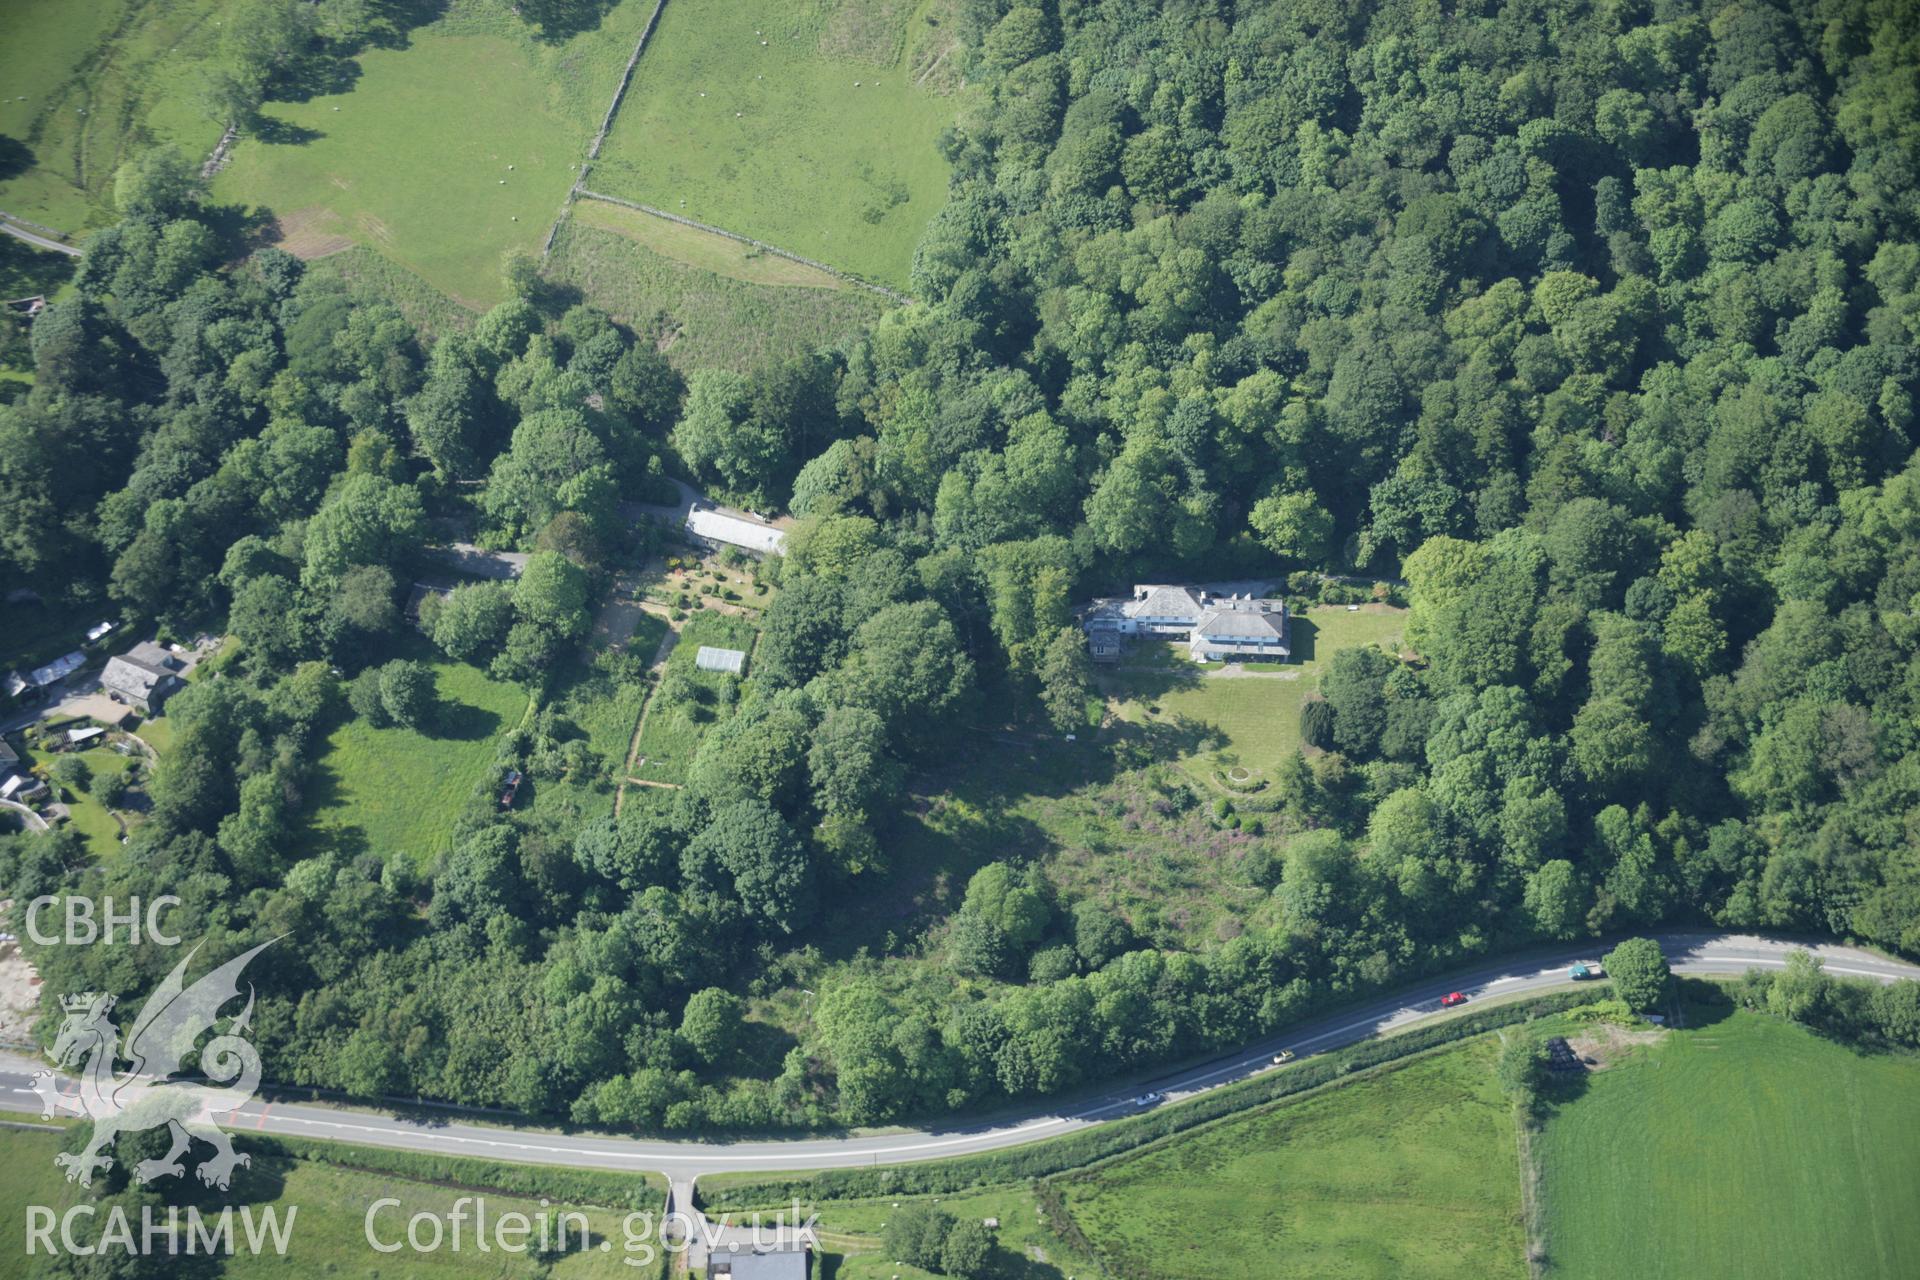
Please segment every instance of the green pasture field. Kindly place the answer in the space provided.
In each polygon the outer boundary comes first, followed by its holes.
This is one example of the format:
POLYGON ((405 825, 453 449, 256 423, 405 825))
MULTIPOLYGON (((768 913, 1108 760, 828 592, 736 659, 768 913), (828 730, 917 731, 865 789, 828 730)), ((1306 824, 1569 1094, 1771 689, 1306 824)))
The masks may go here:
MULTIPOLYGON (((683 671, 704 694, 705 719, 690 717, 683 709, 654 705, 648 713, 633 776, 648 781, 684 783, 687 770, 706 732, 732 712, 718 701, 721 689, 728 683, 737 687, 741 678, 724 673, 700 671, 693 664, 701 645, 752 650, 757 633, 754 623, 744 617, 703 610, 695 613, 678 627, 679 638, 669 658, 668 669, 683 671)), ((746 674, 751 676, 751 661, 746 674)))
POLYGON ((1632 1276, 1645 1280, 1859 1280, 1920 1276, 1920 1057, 1865 1055, 1786 1022, 1731 1009, 1689 1012, 1690 1029, 1671 1033, 1607 1070, 1586 1075, 1578 1096, 1559 1105, 1533 1146, 1541 1166, 1549 1275, 1577 1280, 1632 1276))
POLYGON ((277 217, 283 248, 316 258, 358 244, 379 251, 465 306, 481 310, 502 299, 501 258, 511 248, 537 254, 551 222, 558 215, 651 5, 640 0, 623 0, 594 28, 560 44, 545 44, 499 0, 464 0, 439 21, 413 31, 407 48, 369 50, 359 56, 360 76, 347 91, 297 103, 269 103, 264 112, 302 140, 282 142, 245 138, 214 185, 217 199, 268 209, 277 217))
POLYGON ((228 0, 8 0, 0 19, 0 132, 24 145, 30 154, 11 163, 0 154, 0 209, 73 235, 112 222, 112 179, 119 165, 146 146, 171 142, 190 155, 206 155, 218 140, 222 128, 199 107, 204 72, 216 52, 228 0))
MULTIPOLYGON (((869 326, 890 304, 877 294, 853 288, 832 289, 746 281, 671 257, 645 243, 654 233, 640 222, 645 216, 598 202, 579 201, 560 230, 547 268, 550 277, 579 289, 586 300, 657 340, 669 361, 682 370, 712 366, 744 371, 837 343, 869 326), (607 230, 597 223, 620 220, 620 229, 607 230)), ((684 257, 698 256, 683 246, 684 257)))
POLYGON ((1344 606, 1320 606, 1291 620, 1292 662, 1247 664, 1248 674, 1221 674, 1220 666, 1190 663, 1183 647, 1143 640, 1131 647, 1115 667, 1095 670, 1121 718, 1136 725, 1174 728, 1198 726, 1220 741, 1191 743, 1180 748, 1179 763, 1198 781, 1208 785, 1222 769, 1243 768, 1255 779, 1268 774, 1278 761, 1299 748, 1299 706, 1311 695, 1333 654, 1345 648, 1383 646, 1398 650, 1405 624, 1406 610, 1370 604, 1353 613, 1344 606))
MULTIPOLYGON (((539 1199, 466 1187, 455 1188, 384 1172, 374 1172, 278 1155, 255 1154, 251 1165, 237 1172, 233 1196, 201 1203, 202 1212, 217 1215, 222 1204, 234 1204, 236 1238, 245 1239, 238 1220, 241 1207, 273 1208, 282 1222, 294 1214, 286 1255, 234 1253, 217 1270, 230 1280, 258 1277, 389 1276, 485 1280, 541 1274, 560 1280, 657 1280, 665 1275, 664 1257, 647 1265, 625 1266, 625 1240, 622 1211, 557 1204, 542 1210, 539 1199), (377 1253, 366 1240, 366 1217, 373 1202, 390 1197, 402 1203, 379 1212, 374 1229, 383 1244, 404 1240, 408 1218, 423 1212, 439 1218, 444 1230, 456 1199, 483 1196, 489 1223, 512 1211, 534 1220, 543 1211, 553 1223, 564 1208, 585 1214, 589 1245, 546 1264, 528 1253, 481 1252, 474 1243, 471 1203, 459 1252, 452 1250, 448 1235, 437 1252, 377 1253)), ((42 1205, 61 1213, 86 1195, 64 1179, 52 1159, 68 1142, 64 1130, 0 1128, 0 1195, 13 1210, 0 1216, 0 1275, 28 1275, 23 1205, 42 1205)), ((102 1229, 104 1222, 79 1220, 75 1234, 87 1239, 102 1229)), ((210 1149, 196 1144, 194 1155, 204 1157, 210 1149)), ((137 1209, 131 1221, 138 1240, 137 1209)))
POLYGON ((944 200, 950 170, 935 143, 956 116, 958 101, 935 66, 952 37, 927 0, 670 0, 591 176, 590 187, 757 238, 872 279, 904 288, 919 235, 944 200))
POLYGON ((1058 1182, 1078 1227, 1128 1276, 1173 1280, 1204 1275, 1213 1280, 1282 1280, 1286 1277, 1524 1278, 1526 1273, 1513 1110, 1493 1077, 1497 1040, 1488 1036, 1316 1094, 1225 1120, 1058 1182))
POLYGON ((494 680, 475 667, 441 660, 428 662, 435 675, 439 702, 432 722, 420 730, 396 726, 376 729, 357 719, 338 725, 326 739, 310 790, 310 830, 316 844, 340 844, 356 852, 363 848, 386 858, 401 851, 424 860, 447 848, 455 822, 477 786, 488 779, 499 735, 519 723, 529 700, 522 689, 494 680))
POLYGON ((361 244, 309 261, 309 274, 340 278, 350 289, 396 305, 408 321, 433 339, 470 328, 476 314, 427 282, 423 277, 361 244))
POLYGON ((830 273, 763 251, 721 235, 602 201, 584 199, 575 206, 571 215, 584 224, 622 236, 656 254, 716 275, 750 284, 842 291, 855 287, 830 273))

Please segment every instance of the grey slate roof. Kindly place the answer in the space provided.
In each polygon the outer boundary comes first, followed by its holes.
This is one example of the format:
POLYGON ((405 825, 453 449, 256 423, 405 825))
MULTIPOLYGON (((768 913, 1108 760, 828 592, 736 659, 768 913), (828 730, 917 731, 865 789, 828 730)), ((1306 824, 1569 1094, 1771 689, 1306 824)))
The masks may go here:
POLYGON ((1283 612, 1268 613, 1223 609, 1210 612, 1200 620, 1195 629, 1203 637, 1261 638, 1285 636, 1285 616, 1283 612))
POLYGON ((144 702, 150 699, 156 688, 175 679, 178 660, 164 649, 152 642, 142 641, 133 646, 126 654, 112 658, 102 673, 101 682, 109 691, 144 702))
POLYGON ((1135 599, 1128 604, 1125 611, 1132 617, 1163 617, 1198 619, 1204 610, 1198 595, 1193 589, 1184 586, 1162 585, 1143 585, 1135 587, 1135 599))

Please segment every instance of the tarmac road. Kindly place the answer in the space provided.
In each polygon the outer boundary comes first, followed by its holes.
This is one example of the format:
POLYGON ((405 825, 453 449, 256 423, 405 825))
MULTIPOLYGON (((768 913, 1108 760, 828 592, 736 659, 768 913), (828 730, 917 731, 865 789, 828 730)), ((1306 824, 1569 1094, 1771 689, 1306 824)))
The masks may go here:
MULTIPOLYGON (((1589 946, 1535 952, 1428 982, 1336 1015, 1317 1019, 1227 1056, 1116 1090, 1016 1115, 932 1129, 807 1139, 738 1141, 637 1139, 579 1134, 486 1121, 470 1112, 414 1109, 404 1113, 257 1098, 222 1121, 226 1128, 473 1157, 584 1168, 660 1172, 682 1187, 699 1176, 726 1171, 780 1171, 903 1163, 989 1151, 1044 1139, 1136 1112, 1135 1097, 1150 1089, 1166 1094, 1167 1105, 1272 1068, 1271 1057, 1284 1046, 1303 1058, 1441 1016, 1439 998, 1455 990, 1468 995, 1468 1011, 1480 1000, 1510 998, 1568 986, 1567 967, 1575 960, 1595 960, 1602 949, 1589 946)), ((1737 975, 1751 968, 1780 968, 1791 948, 1805 947, 1824 959, 1828 974, 1881 980, 1920 979, 1920 966, 1857 949, 1748 935, 1676 933, 1657 936, 1675 972, 1697 975, 1737 975)), ((40 1114, 40 1102, 31 1089, 33 1072, 45 1067, 18 1053, 0 1053, 0 1110, 40 1114)))

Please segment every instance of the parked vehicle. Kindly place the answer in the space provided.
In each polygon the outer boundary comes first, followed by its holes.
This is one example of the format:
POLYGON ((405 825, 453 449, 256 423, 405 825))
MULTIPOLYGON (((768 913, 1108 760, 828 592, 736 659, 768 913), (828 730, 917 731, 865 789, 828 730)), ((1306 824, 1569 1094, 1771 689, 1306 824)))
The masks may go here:
POLYGON ((1466 1003, 1468 998, 1465 994, 1456 991, 1444 996, 1440 1003, 1443 1008, 1452 1008, 1466 1003))
POLYGON ((1590 965, 1583 962, 1572 965, 1569 971, 1569 978, 1574 981, 1581 981, 1597 979, 1605 976, 1602 966, 1596 963, 1590 965))
POLYGON ((503 787, 499 800, 499 807, 504 810, 512 808, 523 779, 523 774, 519 770, 508 769, 505 774, 503 780, 503 787))

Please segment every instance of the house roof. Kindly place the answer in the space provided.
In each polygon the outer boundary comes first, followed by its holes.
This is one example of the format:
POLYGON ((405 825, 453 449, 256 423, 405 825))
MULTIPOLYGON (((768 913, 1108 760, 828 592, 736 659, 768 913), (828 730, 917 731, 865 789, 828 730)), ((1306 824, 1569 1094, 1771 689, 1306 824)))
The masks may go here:
POLYGON ((106 731, 102 726, 92 725, 68 730, 66 736, 69 743, 81 743, 103 735, 106 731))
POLYGON ((740 1250, 734 1253, 716 1247, 709 1256, 708 1275, 731 1275, 731 1280, 806 1280, 808 1273, 808 1256, 805 1246, 794 1244, 763 1251, 740 1250))
POLYGON ((1273 636, 1284 638, 1286 634, 1286 620, 1284 611, 1266 613, 1231 609, 1216 609, 1208 612, 1196 625, 1195 630, 1204 637, 1263 638, 1273 636))
POLYGON ((687 528, 699 537, 769 553, 778 553, 784 549, 785 534, 777 528, 736 515, 697 505, 690 509, 685 522, 687 528))
POLYGON ((177 671, 181 664, 180 660, 169 650, 152 641, 140 641, 130 648, 125 657, 168 672, 177 671))
POLYGON ((143 641, 133 646, 127 653, 110 659, 101 676, 101 683, 111 691, 145 701, 162 682, 175 677, 178 660, 155 643, 143 641))
POLYGON ((1124 607, 1128 616, 1147 617, 1199 618, 1204 609, 1198 594, 1190 587, 1171 585, 1135 585, 1134 598, 1124 607))
POLYGON ((0 739, 0 766, 10 766, 15 765, 20 761, 17 753, 4 739, 0 739))
POLYGON ((31 796, 39 793, 46 786, 42 780, 29 774, 16 774, 4 782, 0 782, 0 799, 17 799, 24 796, 31 796))

